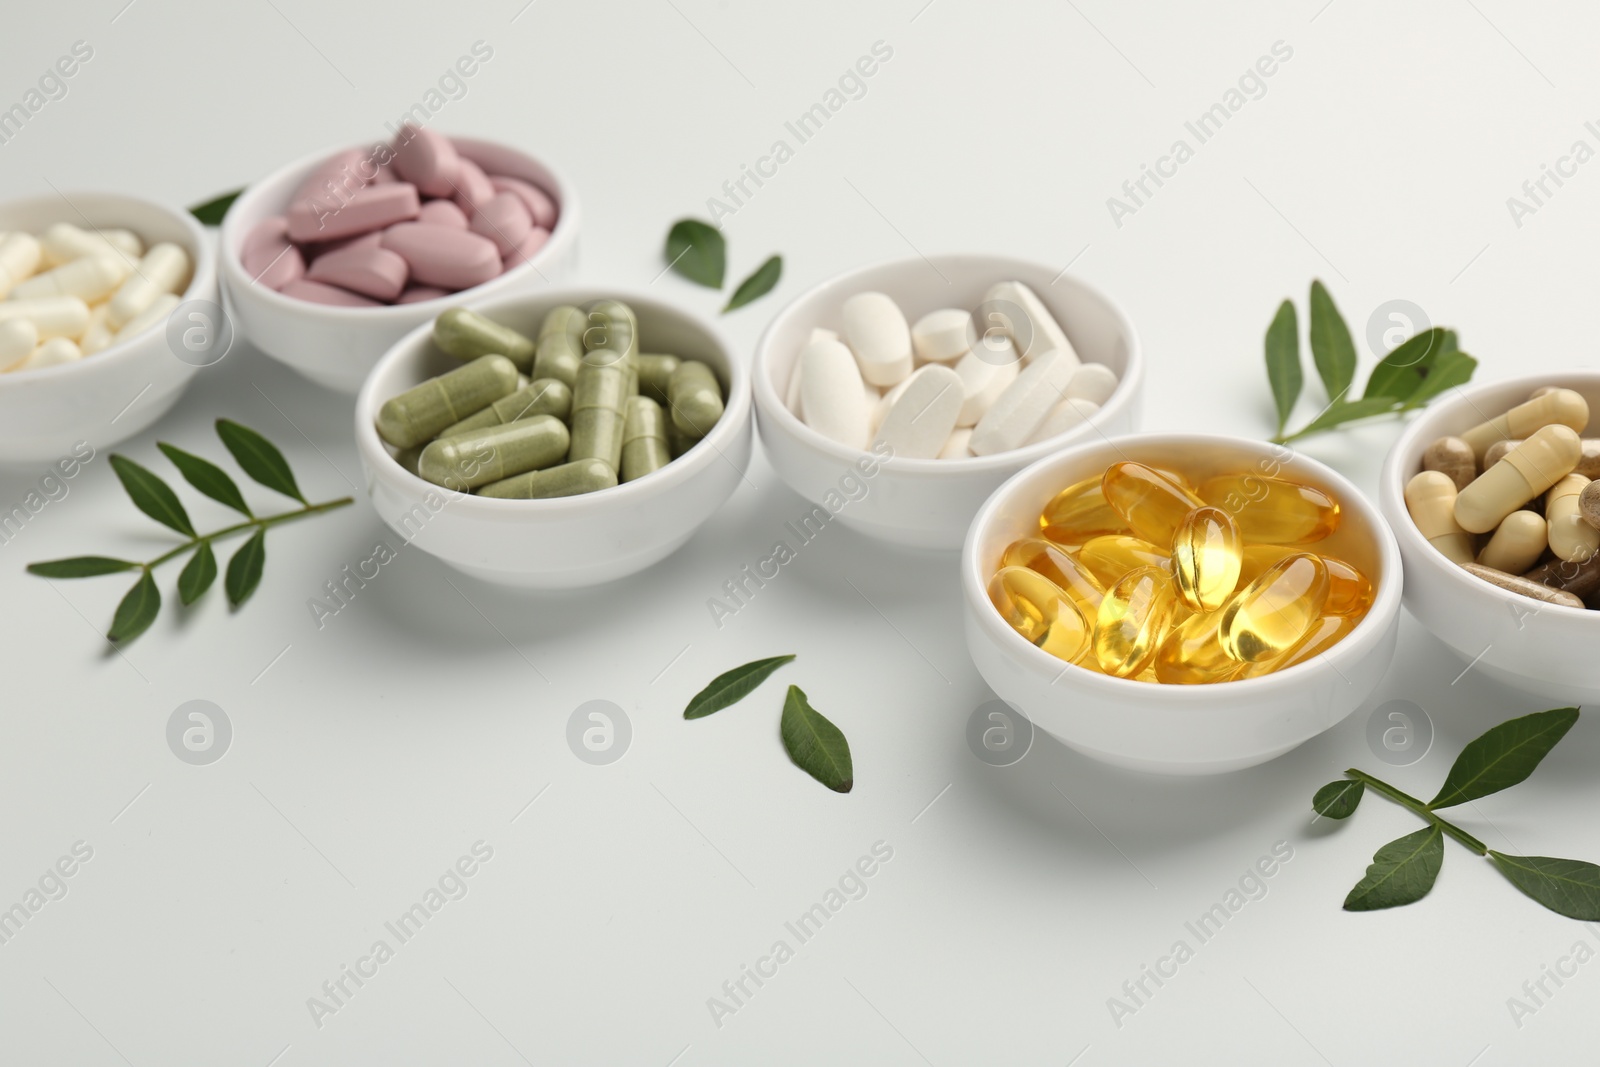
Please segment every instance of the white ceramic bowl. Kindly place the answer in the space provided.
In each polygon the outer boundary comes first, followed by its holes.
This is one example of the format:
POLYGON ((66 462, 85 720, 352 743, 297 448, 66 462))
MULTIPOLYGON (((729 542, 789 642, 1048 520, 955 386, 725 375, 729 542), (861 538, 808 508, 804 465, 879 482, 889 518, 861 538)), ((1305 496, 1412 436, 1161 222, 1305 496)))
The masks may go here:
POLYGON ((727 393, 724 415, 702 441, 660 471, 610 489, 575 497, 519 501, 452 494, 402 469, 375 431, 375 418, 383 402, 426 379, 461 365, 432 344, 430 323, 416 328, 382 357, 357 396, 355 438, 373 504, 382 519, 404 539, 462 571, 487 581, 533 588, 562 588, 595 585, 637 572, 675 552, 726 501, 742 479, 751 459, 752 435, 749 374, 713 326, 656 298, 612 288, 558 288, 470 305, 489 318, 535 337, 545 312, 560 304, 584 305, 609 297, 628 303, 638 318, 643 349, 702 360, 715 370, 727 393))
POLYGON ((973 521, 960 564, 967 640, 975 665, 996 694, 1066 745, 1103 761, 1133 769, 1176 775, 1223 773, 1268 761, 1337 724, 1365 702, 1386 671, 1394 653, 1401 596, 1401 559, 1393 536, 1377 511, 1351 483, 1327 467, 1281 446, 1220 435, 1139 435, 1081 445, 1048 457, 1010 479, 990 498, 973 521), (1007 545, 1023 536, 1037 536, 1040 509, 1061 489, 1100 472, 1122 458, 1174 466, 1197 478, 1230 472, 1253 472, 1311 484, 1341 503, 1341 524, 1332 536, 1307 549, 1324 550, 1357 566, 1375 583, 1375 599, 1366 617, 1341 641, 1315 659, 1261 678, 1207 685, 1161 685, 1116 678, 1069 665, 1018 636, 993 607, 985 590, 1007 545))
MULTIPOLYGON (((73 363, 0 375, 0 464, 38 464, 68 456, 79 441, 103 450, 144 430, 170 410, 199 367, 178 358, 168 343, 165 320, 138 335, 73 363)), ((167 240, 184 248, 190 256, 194 273, 181 299, 217 301, 216 257, 210 240, 191 214, 115 193, 71 192, 0 203, 0 231, 22 230, 38 235, 55 222, 70 222, 81 227, 130 229, 148 245, 167 240)))
POLYGON ((765 451, 780 477, 801 496, 819 505, 830 493, 837 502, 839 480, 862 454, 810 429, 784 403, 790 376, 813 327, 840 330, 843 301, 862 291, 879 290, 895 300, 910 322, 939 307, 976 308, 989 288, 1002 281, 1017 280, 1031 287, 1054 315, 1084 362, 1103 362, 1120 376, 1116 392, 1089 422, 1055 438, 998 455, 952 460, 892 458, 868 483, 869 493, 835 512, 840 522, 876 538, 922 548, 959 549, 976 508, 1008 477, 1047 454, 1074 443, 1128 433, 1136 428, 1143 369, 1140 345, 1131 321, 1109 297, 1077 278, 1031 261, 986 255, 944 255, 895 261, 857 269, 830 279, 789 303, 769 324, 756 348, 754 385, 758 424, 765 451))
POLYGON ((1523 402, 1536 387, 1554 384, 1583 393, 1592 411, 1586 436, 1594 436, 1600 426, 1600 372, 1573 371, 1470 386, 1448 392, 1414 419, 1389 453, 1380 476, 1379 503, 1397 538, 1406 571, 1404 606, 1427 629, 1472 665, 1470 671, 1553 700, 1578 704, 1600 700, 1600 672, 1593 659, 1600 646, 1600 612, 1541 603, 1486 583, 1456 566, 1426 542, 1409 516, 1403 497, 1405 483, 1420 470, 1422 453, 1440 436, 1460 433, 1523 402))
POLYGON ((485 283, 438 300, 370 308, 334 307, 291 298, 254 282, 239 260, 242 242, 259 220, 284 213, 295 190, 318 165, 350 146, 322 150, 291 163, 249 187, 232 206, 223 221, 220 257, 224 292, 235 325, 257 347, 323 387, 354 394, 382 354, 419 324, 430 322, 440 310, 453 305, 499 297, 569 280, 576 270, 580 209, 574 189, 550 166, 508 146, 469 138, 451 137, 459 153, 491 173, 523 178, 545 189, 559 206, 557 223, 544 247, 531 259, 485 283))

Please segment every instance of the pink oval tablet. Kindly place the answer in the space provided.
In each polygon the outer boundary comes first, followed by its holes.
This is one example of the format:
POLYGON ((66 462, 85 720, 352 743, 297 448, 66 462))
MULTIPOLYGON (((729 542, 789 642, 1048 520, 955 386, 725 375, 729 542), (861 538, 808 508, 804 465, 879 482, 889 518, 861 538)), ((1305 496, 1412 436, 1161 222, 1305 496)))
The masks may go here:
POLYGON ((509 270, 531 259, 544 247, 550 236, 550 231, 540 227, 533 227, 518 248, 503 257, 503 270, 509 270))
POLYGON ((470 217, 494 196, 495 192, 487 176, 479 166, 470 160, 462 158, 455 181, 455 194, 454 199, 457 205, 470 217))
POLYGON ((435 199, 424 202, 419 209, 418 222, 447 226, 464 230, 469 228, 468 216, 450 199, 435 199))
POLYGON ((449 291, 431 286, 412 286, 407 288, 394 303, 401 304, 407 304, 442 298, 452 295, 449 291))
POLYGON ((451 197, 455 192, 453 185, 457 177, 459 158, 454 145, 444 136, 431 129, 417 127, 409 123, 402 127, 394 141, 395 157, 392 164, 400 178, 415 185, 424 194, 437 197, 451 197))
POLYGON ((301 183, 291 198, 291 204, 312 198, 334 204, 351 192, 370 183, 363 175, 371 172, 371 167, 362 168, 361 164, 365 156, 361 149, 350 149, 338 153, 316 166, 301 183))
POLYGON ((547 229, 553 229, 558 214, 554 199, 542 189, 531 183, 515 177, 500 175, 491 175, 490 180, 492 188, 497 192, 510 192, 518 196, 529 210, 535 225, 547 229))
POLYGON ((338 238, 362 234, 417 217, 420 205, 417 187, 404 181, 390 184, 368 186, 355 191, 342 205, 329 205, 314 200, 292 203, 288 212, 288 237, 297 242, 327 242, 338 238))
POLYGON ((496 194, 480 205, 478 212, 472 216, 470 224, 472 231, 488 238, 494 242, 500 254, 505 256, 515 251, 526 238, 533 225, 530 212, 515 194, 505 192, 496 194))
POLYGON ((340 288, 301 278, 287 284, 281 291, 283 295, 314 303, 333 306, 354 307, 379 307, 383 305, 378 302, 340 288))
POLYGON ((456 291, 481 284, 499 275, 502 269, 500 256, 493 242, 472 232, 419 222, 404 222, 386 229, 383 242, 385 247, 400 254, 410 266, 412 279, 420 284, 456 291))
POLYGON ((305 262, 300 250, 286 239, 287 220, 281 216, 273 216, 260 221, 247 235, 242 244, 240 259, 241 265, 254 282, 275 290, 281 290, 283 286, 303 276, 305 272, 305 262))
POLYGON ((381 301, 393 301, 403 292, 409 273, 409 268, 404 258, 389 249, 381 247, 359 246, 328 253, 317 258, 306 275, 308 279, 333 285, 381 301))
POLYGON ((377 230, 372 232, 329 242, 305 245, 302 249, 308 262, 312 262, 331 253, 342 251, 346 249, 362 247, 381 248, 383 231, 377 230))

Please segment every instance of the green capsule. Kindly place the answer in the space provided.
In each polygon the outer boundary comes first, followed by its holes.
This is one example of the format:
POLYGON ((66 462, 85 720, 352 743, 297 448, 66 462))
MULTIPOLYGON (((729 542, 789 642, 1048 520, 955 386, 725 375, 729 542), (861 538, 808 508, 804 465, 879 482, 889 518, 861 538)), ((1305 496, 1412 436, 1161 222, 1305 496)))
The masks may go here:
POLYGON ((433 328, 433 338, 440 349, 465 362, 490 353, 507 356, 522 372, 531 368, 535 353, 535 342, 519 332, 495 322, 478 313, 465 308, 450 308, 436 317, 433 328))
POLYGON ((569 305, 561 305, 547 313, 541 325, 539 338, 531 372, 533 378, 554 378, 571 388, 575 383, 577 373, 584 351, 582 336, 587 321, 585 313, 579 308, 569 305))
POLYGON ((477 412, 515 391, 518 379, 516 367, 507 357, 497 354, 482 356, 459 368, 425 382, 386 401, 380 409, 376 422, 377 433, 390 445, 402 449, 426 443, 447 427, 477 412))
POLYGON ((541 415, 507 424, 434 441, 421 454, 418 469, 419 476, 433 483, 459 491, 472 488, 559 463, 565 458, 569 442, 569 433, 565 424, 553 416, 541 415))
POLYGON ((654 400, 663 407, 669 403, 668 394, 669 380, 681 363, 677 356, 666 354, 641 354, 637 359, 640 393, 654 400))
POLYGON ((565 420, 570 413, 572 393, 569 387, 555 379, 537 379, 479 412, 446 428, 437 435, 441 439, 520 420, 543 414, 565 420))
POLYGON ((693 436, 683 433, 672 420, 667 419, 665 427, 669 450, 672 459, 677 459, 687 452, 702 440, 699 436, 693 436))
POLYGON ((479 496, 509 499, 541 499, 584 494, 617 486, 617 477, 614 469, 600 459, 590 458, 570 462, 543 470, 529 472, 483 486, 478 492, 479 496))
POLYGON ((600 300, 589 306, 582 342, 586 352, 601 349, 610 349, 631 360, 636 359, 639 353, 637 320, 631 308, 619 301, 613 300, 600 300))
POLYGON ((395 461, 410 474, 417 475, 418 471, 418 461, 423 449, 422 445, 399 450, 394 456, 395 461))
POLYGON ((620 473, 623 482, 631 481, 666 466, 671 460, 665 425, 666 419, 661 406, 647 396, 636 396, 627 400, 624 411, 625 419, 620 473))
POLYGON ((541 341, 550 336, 557 334, 566 334, 581 342, 582 334, 587 324, 587 316, 583 310, 573 305, 559 305, 548 311, 542 320, 538 337, 541 341))
POLYGON ((571 460, 598 458, 609 464, 614 471, 620 468, 624 423, 623 406, 626 398, 630 366, 616 359, 613 351, 601 349, 585 356, 574 390, 571 419, 571 460))
POLYGON ((669 380, 668 395, 673 423, 686 434, 702 438, 720 418, 724 409, 721 388, 715 375, 705 363, 694 360, 682 361, 669 380))

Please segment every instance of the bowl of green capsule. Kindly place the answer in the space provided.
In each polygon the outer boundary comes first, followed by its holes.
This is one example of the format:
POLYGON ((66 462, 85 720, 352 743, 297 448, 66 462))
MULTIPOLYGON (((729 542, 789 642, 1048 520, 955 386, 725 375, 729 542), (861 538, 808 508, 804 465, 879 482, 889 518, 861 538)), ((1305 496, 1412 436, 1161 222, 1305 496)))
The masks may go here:
POLYGON ((560 288, 447 309, 399 341, 379 360, 358 394, 355 413, 357 446, 374 508, 399 538, 484 581, 530 588, 575 588, 609 582, 645 569, 683 546, 743 480, 753 449, 749 374, 713 325, 647 295, 594 288, 560 288))

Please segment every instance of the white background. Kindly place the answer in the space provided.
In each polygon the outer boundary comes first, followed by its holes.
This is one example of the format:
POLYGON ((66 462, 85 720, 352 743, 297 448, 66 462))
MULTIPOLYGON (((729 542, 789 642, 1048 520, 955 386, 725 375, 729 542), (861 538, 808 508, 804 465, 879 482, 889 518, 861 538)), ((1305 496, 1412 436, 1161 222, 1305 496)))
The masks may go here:
MULTIPOLYGON (((1592 1045, 1600 963, 1588 963, 1518 1028, 1506 1000, 1596 930, 1545 912, 1453 843, 1433 894, 1397 911, 1352 916, 1338 906, 1378 845, 1416 826, 1408 813, 1371 797, 1349 825, 1310 827, 1309 794, 1351 764, 1383 772, 1364 735, 1371 710, 1394 698, 1420 704, 1437 728, 1432 752, 1390 779, 1429 795, 1463 742, 1498 720, 1548 705, 1469 674, 1408 617, 1392 675, 1352 719, 1271 765, 1209 781, 1165 781, 1109 771, 1044 738, 1010 770, 980 764, 963 740, 968 715, 990 697, 963 650, 954 559, 888 549, 834 526, 720 631, 704 603, 802 507, 757 454, 750 480, 689 546, 646 576, 597 591, 532 599, 468 580, 409 548, 320 631, 306 600, 389 534, 366 505, 351 439, 351 406, 240 345, 154 430, 117 449, 166 472, 155 439, 221 457, 210 421, 230 415, 283 444, 312 499, 355 494, 357 506, 272 533, 261 590, 235 615, 216 589, 192 612, 169 605, 149 634, 116 652, 102 640, 123 579, 49 583, 22 573, 25 562, 77 553, 156 554, 169 538, 129 505, 102 454, 0 554, 4 745, 0 747, 0 904, 9 905, 79 839, 95 856, 0 954, 0 1062, 22 1064, 695 1064, 1534 1063, 1592 1045), (306 1002, 480 838, 495 852, 454 901, 318 1029, 306 1002), (880 839, 894 849, 869 886, 719 1029, 706 1004, 880 839), (828 792, 787 763, 776 734, 782 683, 794 681, 850 736, 858 778, 850 796, 828 792), (591 698, 615 701, 633 718, 632 750, 610 767, 580 763, 564 741, 568 715, 591 698), (700 723, 678 718, 685 701, 718 671, 785 651, 800 659, 742 705, 700 723), (236 734, 221 762, 194 768, 167 750, 168 715, 197 697, 224 707, 236 734), (1294 856, 1208 945, 1184 930, 1281 840, 1294 856), (1195 958, 1118 1028, 1106 1001, 1183 937, 1195 958)), ((711 315, 722 298, 660 271, 663 234, 755 158, 879 39, 894 57, 726 226, 735 278, 777 250, 787 265, 778 292, 722 321, 742 352, 780 305, 836 271, 914 252, 999 251, 1067 265, 1125 303, 1148 352, 1146 427, 1270 433, 1260 338, 1278 302, 1324 278, 1362 342, 1370 312, 1399 297, 1458 330, 1486 378, 1593 363, 1593 240, 1600 162, 1589 163, 1519 229, 1505 201, 1600 119, 1592 8, 1473 0, 1125 5, 831 0, 794 6, 661 0, 339 5, 301 0, 13 5, 0 41, 0 107, 80 39, 95 56, 0 154, 0 194, 105 188, 184 205, 247 182, 308 150, 377 138, 480 38, 495 52, 436 128, 503 138, 553 160, 582 192, 584 281, 645 287, 711 315), (1155 197, 1116 227, 1105 203, 1280 40, 1294 55, 1155 197)), ((1492 848, 1600 860, 1599 726, 1585 718, 1530 782, 1462 813, 1492 848)), ((1304 444, 1368 491, 1399 426, 1383 422, 1304 444)), ((9 507, 44 471, 0 472, 9 507)), ((183 489, 198 524, 221 526, 228 515, 183 489)), ((1310 383, 1298 420, 1322 404, 1310 383)))

